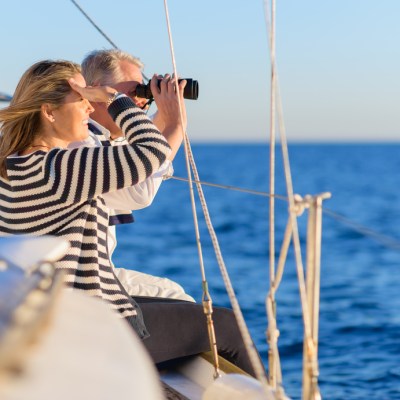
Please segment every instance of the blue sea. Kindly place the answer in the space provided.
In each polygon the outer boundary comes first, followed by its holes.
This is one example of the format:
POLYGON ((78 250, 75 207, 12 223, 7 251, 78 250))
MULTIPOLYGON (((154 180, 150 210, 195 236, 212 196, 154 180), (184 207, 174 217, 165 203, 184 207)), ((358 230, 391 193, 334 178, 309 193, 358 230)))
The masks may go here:
MULTIPOLYGON (((295 193, 302 195, 329 192, 333 195, 324 204, 323 227, 319 345, 320 388, 323 398, 332 400, 347 399, 400 399, 400 144, 336 144, 289 144, 289 154, 295 193), (336 213, 345 219, 336 219, 336 213)), ((269 288, 268 233, 269 198, 236 191, 204 186, 206 199, 230 277, 251 334, 267 366, 267 359, 265 299, 269 288)), ((154 202, 149 208, 135 212, 136 223, 119 228, 119 248, 114 257, 116 265, 170 278, 179 282, 197 301, 201 301, 201 280, 188 186, 186 182, 171 179, 164 182, 154 202)), ((269 186, 269 148, 267 144, 194 144, 193 151, 201 181, 266 192, 269 186)), ((278 327, 280 331, 279 344, 285 392, 293 399, 301 399, 303 331, 299 293, 294 258, 291 250, 277 298, 278 327)), ((200 208, 197 202, 206 273, 214 305, 230 306, 200 208)), ((276 199, 276 248, 279 252, 287 220, 287 202, 276 199)), ((286 195, 279 145, 277 152, 276 194, 286 195)), ((180 151, 174 163, 176 177, 187 177, 184 154, 180 151)), ((304 249, 307 215, 299 217, 300 239, 304 249)))

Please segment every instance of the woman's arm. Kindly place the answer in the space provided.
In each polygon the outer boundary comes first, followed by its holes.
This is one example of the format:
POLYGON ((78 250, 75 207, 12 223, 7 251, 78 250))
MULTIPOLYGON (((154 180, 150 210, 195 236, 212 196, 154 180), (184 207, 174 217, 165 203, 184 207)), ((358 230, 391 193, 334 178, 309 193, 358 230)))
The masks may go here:
POLYGON ((151 205, 166 175, 172 175, 173 169, 171 162, 167 159, 161 166, 159 170, 154 173, 144 181, 130 187, 124 188, 113 192, 105 193, 103 197, 107 206, 112 209, 127 210, 137 210, 142 209, 151 205))
POLYGON ((170 148, 166 140, 142 110, 135 105, 127 96, 121 95, 109 107, 110 114, 120 126, 126 137, 128 144, 123 146, 112 146, 92 148, 82 148, 70 150, 54 149, 47 154, 45 160, 45 167, 43 173, 44 184, 52 187, 53 195, 69 203, 78 203, 115 190, 131 186, 143 181, 153 173, 157 171, 170 153, 170 148))

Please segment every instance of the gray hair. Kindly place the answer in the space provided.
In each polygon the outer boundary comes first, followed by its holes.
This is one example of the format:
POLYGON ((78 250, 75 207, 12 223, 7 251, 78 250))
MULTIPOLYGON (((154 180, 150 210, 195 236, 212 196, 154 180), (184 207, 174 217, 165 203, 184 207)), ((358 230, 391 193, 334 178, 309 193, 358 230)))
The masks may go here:
POLYGON ((144 65, 139 58, 135 57, 128 53, 118 49, 109 49, 107 50, 95 50, 86 55, 81 65, 82 69, 82 74, 86 81, 87 85, 91 86, 96 85, 110 85, 122 80, 119 62, 125 60, 137 66, 142 70, 144 65))

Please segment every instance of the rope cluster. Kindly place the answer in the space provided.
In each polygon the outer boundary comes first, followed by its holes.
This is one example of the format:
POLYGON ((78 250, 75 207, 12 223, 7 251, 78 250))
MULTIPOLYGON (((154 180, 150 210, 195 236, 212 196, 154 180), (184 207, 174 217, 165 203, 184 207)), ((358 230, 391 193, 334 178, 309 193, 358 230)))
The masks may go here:
MULTIPOLYGON (((316 400, 321 398, 318 386, 318 336, 320 239, 321 235, 320 226, 322 213, 391 248, 400 249, 400 242, 365 227, 337 213, 327 209, 322 209, 322 201, 331 196, 328 192, 313 197, 294 194, 280 93, 275 55, 275 26, 276 0, 270 5, 268 0, 264 0, 265 17, 270 48, 271 69, 270 138, 270 174, 269 193, 247 189, 201 181, 198 172, 187 133, 182 125, 185 159, 188 178, 172 176, 169 178, 188 182, 203 288, 203 305, 207 320, 211 350, 212 350, 216 379, 220 376, 215 335, 212 318, 212 301, 208 288, 203 259, 193 184, 195 184, 208 231, 211 239, 218 264, 241 334, 254 370, 266 393, 269 394, 272 386, 278 399, 286 399, 282 384, 282 375, 278 347, 279 330, 277 326, 275 296, 281 281, 290 243, 293 242, 303 319, 304 331, 303 400, 316 400), (264 368, 258 356, 232 286, 210 216, 202 185, 237 191, 269 198, 270 235, 269 240, 270 253, 269 260, 270 289, 266 299, 266 309, 268 320, 266 335, 269 346, 268 359, 269 378, 266 377, 264 368), (288 220, 277 265, 275 258, 275 198, 288 202, 288 220), (287 196, 275 195, 275 167, 276 115, 278 121, 286 184, 287 196), (309 221, 307 235, 307 250, 312 255, 307 258, 307 277, 304 271, 301 253, 297 218, 309 208, 309 221)), ((164 4, 174 76, 178 76, 173 45, 167 0, 164 0, 164 4)), ((118 48, 83 10, 75 0, 70 0, 113 47, 118 48)), ((180 109, 180 118, 183 122, 182 106, 177 92, 180 109)))

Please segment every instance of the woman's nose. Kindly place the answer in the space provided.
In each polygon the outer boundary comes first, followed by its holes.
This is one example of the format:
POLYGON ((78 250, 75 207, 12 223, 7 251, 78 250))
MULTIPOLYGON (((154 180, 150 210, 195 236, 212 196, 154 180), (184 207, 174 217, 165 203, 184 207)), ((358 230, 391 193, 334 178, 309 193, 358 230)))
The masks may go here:
POLYGON ((89 101, 89 100, 86 99, 87 103, 87 106, 89 114, 93 113, 94 109, 94 108, 89 101))

